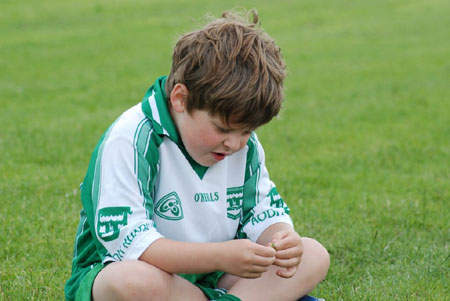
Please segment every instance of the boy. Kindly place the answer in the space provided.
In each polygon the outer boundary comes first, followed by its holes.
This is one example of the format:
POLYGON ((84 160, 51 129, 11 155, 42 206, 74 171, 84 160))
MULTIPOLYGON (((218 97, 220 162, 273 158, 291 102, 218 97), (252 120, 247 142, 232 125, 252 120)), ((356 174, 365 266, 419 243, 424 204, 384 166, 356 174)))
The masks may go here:
POLYGON ((259 29, 256 12, 250 24, 233 13, 224 13, 222 18, 212 22, 203 29, 183 35, 175 46, 171 71, 168 77, 160 77, 148 91, 142 102, 122 114, 105 133, 94 151, 81 190, 83 209, 75 243, 72 276, 65 285, 66 299, 106 300, 296 300, 311 291, 326 275, 329 264, 328 252, 315 240, 301 237, 294 231, 288 208, 270 180, 265 166, 263 149, 253 131, 277 115, 281 107, 285 66, 279 50, 271 38, 259 29))

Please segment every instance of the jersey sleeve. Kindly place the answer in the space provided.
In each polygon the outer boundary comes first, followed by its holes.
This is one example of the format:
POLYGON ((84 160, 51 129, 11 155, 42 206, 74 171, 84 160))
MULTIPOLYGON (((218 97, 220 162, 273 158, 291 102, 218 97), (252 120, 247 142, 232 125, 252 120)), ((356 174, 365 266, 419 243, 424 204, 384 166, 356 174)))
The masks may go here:
POLYGON ((122 125, 114 127, 106 135, 97 151, 97 155, 91 177, 90 197, 93 217, 93 231, 103 257, 103 261, 117 261, 129 259, 138 259, 143 252, 156 240, 162 236, 157 230, 152 219, 153 213, 153 204, 151 193, 157 169, 157 147, 153 147, 151 123, 143 121, 135 128, 130 129, 134 135, 127 134, 128 129, 122 125))
POLYGON ((243 216, 238 234, 238 238, 247 238, 255 242, 266 228, 273 224, 282 222, 293 225, 292 221, 289 215, 290 210, 279 194, 274 183, 270 179, 269 174, 265 165, 265 155, 262 147, 255 135, 250 138, 249 147, 249 151, 247 157, 247 163, 246 178, 244 186, 243 216))

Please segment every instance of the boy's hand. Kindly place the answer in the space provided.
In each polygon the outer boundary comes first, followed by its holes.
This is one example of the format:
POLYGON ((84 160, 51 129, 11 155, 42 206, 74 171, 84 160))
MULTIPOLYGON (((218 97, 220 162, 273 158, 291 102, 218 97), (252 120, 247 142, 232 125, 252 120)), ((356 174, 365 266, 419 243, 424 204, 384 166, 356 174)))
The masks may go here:
POLYGON ((271 247, 265 246, 255 243, 254 243, 247 239, 239 239, 225 242, 224 241, 225 247, 223 251, 224 256, 220 260, 220 270, 224 271, 233 275, 245 278, 258 278, 273 264, 276 259, 275 257, 276 251, 271 247))
POLYGON ((277 275, 284 278, 290 278, 294 276, 300 263, 303 252, 303 248, 302 241, 299 235, 293 229, 283 230, 275 233, 272 238, 272 242, 268 245, 276 250, 276 259, 273 264, 287 269, 277 270, 277 275))

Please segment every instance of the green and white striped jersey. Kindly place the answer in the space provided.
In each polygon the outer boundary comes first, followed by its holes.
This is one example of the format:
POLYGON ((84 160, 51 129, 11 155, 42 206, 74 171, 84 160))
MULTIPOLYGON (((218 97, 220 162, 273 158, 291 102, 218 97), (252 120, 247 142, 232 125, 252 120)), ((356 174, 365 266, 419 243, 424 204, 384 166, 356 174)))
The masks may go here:
POLYGON ((156 240, 161 237, 188 242, 219 242, 239 238, 247 238, 254 242, 269 225, 280 222, 292 224, 288 208, 279 195, 267 172, 264 161, 264 153, 255 133, 252 134, 246 146, 240 151, 209 167, 200 166, 186 152, 168 110, 164 91, 165 77, 160 77, 148 91, 142 102, 123 113, 110 127, 101 139, 93 153, 86 176, 81 187, 83 208, 74 251, 73 277, 95 262, 117 261, 138 258, 156 240))

